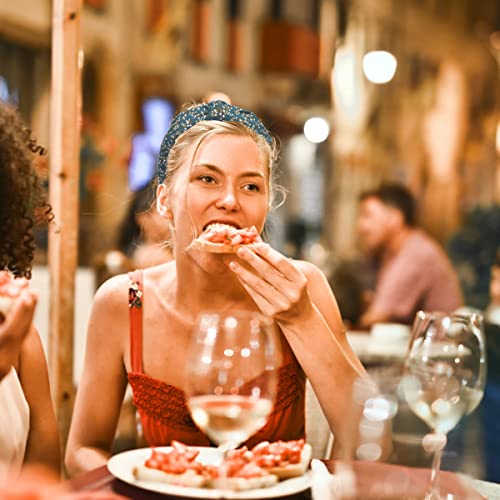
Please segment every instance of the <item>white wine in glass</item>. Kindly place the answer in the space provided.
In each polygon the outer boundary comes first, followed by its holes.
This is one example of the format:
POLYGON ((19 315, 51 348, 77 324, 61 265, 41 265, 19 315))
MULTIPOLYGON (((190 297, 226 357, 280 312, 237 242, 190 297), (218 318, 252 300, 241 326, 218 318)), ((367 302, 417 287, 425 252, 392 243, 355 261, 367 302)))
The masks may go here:
POLYGON ((204 313, 199 316, 194 329, 190 349, 188 354, 186 388, 191 416, 198 427, 205 432, 207 436, 223 450, 229 450, 237 447, 264 426, 273 407, 277 383, 277 372, 281 359, 279 344, 275 335, 273 321, 255 312, 245 311, 233 311, 225 313, 204 313))
POLYGON ((446 443, 446 434, 455 427, 463 416, 473 411, 482 399, 486 377, 486 360, 484 338, 482 331, 482 318, 476 314, 462 314, 426 313, 421 311, 417 315, 413 328, 409 351, 406 359, 403 386, 404 395, 409 406, 415 414, 428 424, 442 444, 435 452, 432 468, 431 485, 425 500, 440 500, 439 483, 439 472, 442 449, 446 443))
POLYGON ((272 400, 265 398, 254 398, 250 396, 230 395, 208 395, 206 396, 196 396, 189 398, 189 406, 192 417, 197 426, 207 434, 211 441, 220 445, 226 445, 232 448, 243 442, 265 425, 272 408, 272 400))

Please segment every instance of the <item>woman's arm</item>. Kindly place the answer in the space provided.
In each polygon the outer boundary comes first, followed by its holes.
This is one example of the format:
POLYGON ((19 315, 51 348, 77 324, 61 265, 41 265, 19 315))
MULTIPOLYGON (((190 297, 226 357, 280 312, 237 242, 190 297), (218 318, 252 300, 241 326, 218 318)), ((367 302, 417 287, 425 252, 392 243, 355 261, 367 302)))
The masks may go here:
POLYGON ((42 464, 50 468, 58 475, 60 474, 61 458, 57 423, 51 398, 47 365, 41 341, 36 329, 32 326, 22 346, 20 355, 19 368, 20 381, 30 409, 30 427, 24 462, 28 464, 42 464))
POLYGON ((127 300, 128 288, 128 277, 124 275, 113 278, 103 284, 96 294, 91 313, 88 327, 86 352, 83 372, 78 388, 68 441, 65 459, 68 475, 74 475, 84 472, 105 464, 109 457, 127 381, 127 377, 123 361, 124 343, 129 337, 128 304, 127 300))
POLYGON ((357 405, 353 397, 356 384, 368 382, 366 372, 348 344, 340 314, 332 292, 325 277, 314 265, 303 262, 292 262, 267 245, 259 245, 254 254, 247 249, 238 250, 238 256, 251 266, 251 271, 233 261, 231 267, 246 290, 263 313, 276 319, 312 385, 335 437, 334 455, 340 458, 352 458, 356 449, 361 407, 357 405))

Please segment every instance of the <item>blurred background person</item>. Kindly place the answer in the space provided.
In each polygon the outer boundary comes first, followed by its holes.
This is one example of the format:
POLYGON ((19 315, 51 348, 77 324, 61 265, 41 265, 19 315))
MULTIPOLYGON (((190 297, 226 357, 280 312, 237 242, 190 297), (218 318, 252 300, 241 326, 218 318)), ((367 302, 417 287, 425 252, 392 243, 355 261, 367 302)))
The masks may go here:
POLYGON ((152 186, 149 184, 133 194, 127 211, 118 229, 117 241, 115 248, 99 256, 96 260, 95 267, 97 275, 97 285, 101 284, 112 276, 137 269, 150 267, 173 260, 173 252, 169 245, 170 233, 168 222, 159 215, 154 205, 155 195, 152 186))
POLYGON ((375 287, 367 308, 360 318, 360 326, 367 328, 378 322, 398 322, 411 324, 417 311, 421 309, 449 312, 461 306, 463 301, 458 277, 442 247, 422 230, 416 227, 416 206, 414 198, 408 189, 398 184, 383 184, 379 188, 361 193, 357 225, 358 233, 363 250, 373 261, 375 273, 375 287))
POLYGON ((335 295, 345 325, 347 329, 355 327, 358 323, 363 311, 363 283, 359 275, 357 263, 348 261, 341 261, 332 266, 332 268, 327 274, 328 281, 335 295))
POLYGON ((158 214, 155 204, 155 196, 152 186, 148 184, 134 194, 126 215, 119 229, 118 247, 132 262, 132 266, 136 268, 150 267, 173 260, 173 254, 168 242, 170 238, 170 232, 168 222, 158 214))

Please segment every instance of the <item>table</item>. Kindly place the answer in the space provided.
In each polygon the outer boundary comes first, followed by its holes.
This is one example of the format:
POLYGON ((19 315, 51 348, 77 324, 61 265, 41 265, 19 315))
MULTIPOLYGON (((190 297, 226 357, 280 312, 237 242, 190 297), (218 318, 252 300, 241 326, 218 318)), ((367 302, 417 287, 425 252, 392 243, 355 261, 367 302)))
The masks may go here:
MULTIPOLYGON (((430 472, 428 469, 412 468, 395 465, 357 461, 348 463, 332 460, 324 461, 329 471, 339 473, 349 468, 355 479, 357 492, 355 496, 349 498, 368 500, 373 499, 400 500, 404 499, 423 498, 429 483, 430 472)), ((146 491, 115 479, 104 466, 68 481, 67 485, 71 490, 80 492, 89 491, 114 492, 128 498, 139 500, 168 499, 179 498, 146 491)), ((452 500, 463 499, 472 500, 486 498, 491 499, 500 498, 500 485, 472 479, 450 472, 441 471, 441 493, 454 495, 452 500)), ((285 498, 291 500, 311 500, 311 492, 309 490, 285 498)))
POLYGON ((408 339, 402 339, 382 340, 373 336, 369 332, 359 331, 351 331, 346 334, 351 347, 361 361, 365 366, 383 364, 388 364, 396 362, 403 362, 407 353, 408 345, 408 339))

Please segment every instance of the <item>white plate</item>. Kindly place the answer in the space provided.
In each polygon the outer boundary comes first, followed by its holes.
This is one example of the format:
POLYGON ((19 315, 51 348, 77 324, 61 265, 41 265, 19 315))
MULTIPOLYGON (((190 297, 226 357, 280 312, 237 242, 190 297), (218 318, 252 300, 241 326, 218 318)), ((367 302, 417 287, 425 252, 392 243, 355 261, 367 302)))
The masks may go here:
MULTIPOLYGON (((164 483, 136 480, 132 474, 133 467, 143 463, 151 454, 151 448, 141 448, 120 453, 110 458, 107 465, 108 469, 113 476, 125 482, 146 490, 182 497, 209 499, 221 499, 221 491, 216 489, 196 488, 177 486, 164 483)), ((226 499, 246 499, 251 500, 269 498, 277 498, 297 493, 308 489, 311 485, 311 476, 309 471, 302 476, 282 481, 271 487, 239 492, 223 492, 226 499)), ((221 461, 221 452, 215 448, 205 447, 198 447, 200 453, 196 459, 203 463, 218 465, 221 461)), ((156 447, 158 451, 166 452, 170 451, 172 447, 156 447)))

